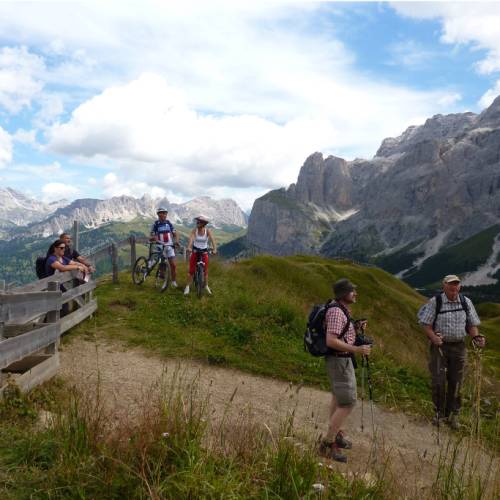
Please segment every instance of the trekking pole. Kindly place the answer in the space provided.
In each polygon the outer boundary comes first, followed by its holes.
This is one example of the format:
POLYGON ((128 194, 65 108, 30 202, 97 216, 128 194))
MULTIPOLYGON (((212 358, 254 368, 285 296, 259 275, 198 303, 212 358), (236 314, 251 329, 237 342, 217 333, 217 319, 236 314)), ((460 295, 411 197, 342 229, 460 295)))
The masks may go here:
POLYGON ((375 438, 375 429, 374 414, 373 395, 372 386, 370 365, 368 356, 364 356, 366 362, 367 372, 367 377, 369 396, 371 413, 372 427, 373 435, 375 438))
POLYGON ((473 348, 475 355, 475 368, 476 388, 474 396, 474 403, 475 423, 473 431, 476 437, 479 441, 480 433, 480 400, 481 394, 482 372, 482 365, 481 360, 482 352, 482 348, 473 341, 473 348))
MULTIPOLYGON (((438 447, 440 444, 440 422, 441 418, 442 396, 442 384, 443 382, 441 374, 442 370, 442 361, 444 360, 444 356, 441 347, 437 345, 439 354, 438 363, 438 404, 436 410, 437 439, 438 447)), ((446 400, 446 370, 445 373, 445 378, 444 382, 445 390, 445 402, 446 400)))
POLYGON ((364 432, 364 404, 365 390, 364 386, 365 370, 365 364, 364 355, 361 359, 361 431, 364 432))

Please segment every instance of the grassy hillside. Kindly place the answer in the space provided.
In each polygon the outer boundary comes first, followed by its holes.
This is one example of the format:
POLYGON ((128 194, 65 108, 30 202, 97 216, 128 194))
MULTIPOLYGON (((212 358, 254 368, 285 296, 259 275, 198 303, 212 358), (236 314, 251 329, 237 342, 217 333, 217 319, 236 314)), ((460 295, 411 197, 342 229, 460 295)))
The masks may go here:
MULTIPOLYGON (((407 285, 381 269, 368 268, 345 261, 335 261, 314 257, 299 256, 287 258, 261 256, 234 264, 212 261, 210 282, 215 295, 198 300, 195 296, 184 297, 180 288, 160 295, 149 282, 139 287, 132 284, 129 276, 123 272, 119 286, 104 281, 98 288, 99 308, 92 331, 148 349, 162 356, 194 358, 205 362, 235 367, 246 371, 327 388, 322 359, 313 358, 303 350, 302 341, 306 315, 311 305, 331 297, 331 283, 346 275, 358 285, 359 301, 354 307, 354 317, 368 317, 370 335, 375 338, 376 347, 374 351, 372 367, 376 398, 389 406, 423 411, 429 415, 431 411, 427 357, 427 343, 416 321, 416 311, 424 299, 407 285)), ((184 283, 185 263, 181 263, 180 284, 184 283)), ((77 331, 89 333, 89 325, 84 323, 77 331)), ((490 366, 498 362, 497 350, 494 357, 487 361, 490 366)))
POLYGON ((481 265, 485 263, 491 254, 494 239, 500 231, 500 225, 495 225, 479 233, 456 245, 451 246, 444 249, 424 262, 420 269, 408 272, 403 278, 410 284, 417 287, 433 287, 445 274, 458 274, 468 272, 476 269, 481 265))

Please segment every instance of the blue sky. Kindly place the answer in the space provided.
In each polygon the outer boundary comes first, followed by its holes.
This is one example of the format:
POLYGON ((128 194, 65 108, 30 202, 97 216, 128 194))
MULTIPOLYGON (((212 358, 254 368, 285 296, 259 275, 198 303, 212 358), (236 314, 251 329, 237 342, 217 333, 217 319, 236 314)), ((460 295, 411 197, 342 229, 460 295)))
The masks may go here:
POLYGON ((226 1, 140 2, 0 2, 0 186, 10 186, 47 201, 63 198, 106 197, 122 194, 164 196, 176 202, 202 195, 234 198, 247 210, 256 197, 273 188, 293 183, 305 158, 315 151, 351 158, 373 156, 384 137, 399 135, 408 125, 419 124, 432 115, 468 111, 480 112, 500 91, 500 3, 371 2, 367 3, 291 1, 251 2, 226 1))

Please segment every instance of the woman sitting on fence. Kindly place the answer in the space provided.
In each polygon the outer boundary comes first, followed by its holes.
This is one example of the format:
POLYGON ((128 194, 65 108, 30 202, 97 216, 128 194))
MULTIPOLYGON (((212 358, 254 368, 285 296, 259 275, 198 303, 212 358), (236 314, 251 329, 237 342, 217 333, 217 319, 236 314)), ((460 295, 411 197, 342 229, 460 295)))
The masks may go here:
POLYGON ((48 250, 46 262, 45 264, 46 276, 52 276, 56 270, 62 272, 74 270, 78 270, 82 272, 83 276, 89 273, 91 271, 84 264, 71 260, 64 256, 65 248, 66 246, 64 241, 58 239, 51 244, 48 250))

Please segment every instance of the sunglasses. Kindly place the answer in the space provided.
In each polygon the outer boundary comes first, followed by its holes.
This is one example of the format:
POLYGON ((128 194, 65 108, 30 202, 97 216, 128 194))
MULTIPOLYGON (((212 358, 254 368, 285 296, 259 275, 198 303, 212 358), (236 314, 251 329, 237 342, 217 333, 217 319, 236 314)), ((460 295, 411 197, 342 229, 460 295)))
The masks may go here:
POLYGON ((55 248, 61 249, 65 249, 65 246, 58 246, 55 248))

